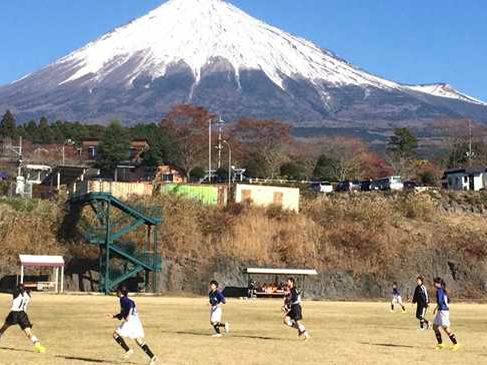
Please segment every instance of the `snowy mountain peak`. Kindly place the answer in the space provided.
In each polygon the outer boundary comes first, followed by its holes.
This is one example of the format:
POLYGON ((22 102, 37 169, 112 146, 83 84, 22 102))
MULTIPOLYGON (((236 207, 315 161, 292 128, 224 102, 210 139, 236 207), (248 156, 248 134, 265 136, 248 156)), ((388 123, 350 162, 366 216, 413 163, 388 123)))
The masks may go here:
POLYGON ((412 86, 408 86, 409 89, 429 94, 436 96, 443 97, 460 100, 471 103, 480 105, 487 106, 487 104, 479 100, 464 94, 460 92, 447 83, 436 83, 434 84, 424 84, 412 86))
POLYGON ((364 71, 311 42, 288 33, 250 16, 227 1, 219 0, 169 0, 146 15, 112 31, 44 68, 0 88, 0 113, 8 109, 25 118, 37 118, 42 115, 58 119, 107 121, 116 118, 127 121, 158 120, 175 104, 188 102, 205 107, 230 119, 246 116, 281 119, 297 125, 319 127, 327 124, 334 126, 372 124, 385 126, 461 115, 487 122, 487 105, 459 92, 446 84, 409 86, 378 77, 364 71))
POLYGON ((301 38, 293 36, 254 18, 227 2, 220 0, 170 0, 148 14, 104 36, 60 60, 58 64, 75 64, 72 70, 60 84, 86 78, 95 83, 100 81, 115 68, 123 65, 137 55, 137 66, 126 78, 127 86, 139 75, 149 76, 155 78, 164 76, 168 66, 183 61, 192 69, 197 83, 200 78, 202 69, 213 59, 220 58, 228 61, 238 75, 241 69, 261 70, 276 84, 283 88, 284 77, 309 79, 318 84, 324 81, 336 85, 372 85, 378 87, 399 87, 396 83, 384 80, 358 70, 312 43, 301 38))

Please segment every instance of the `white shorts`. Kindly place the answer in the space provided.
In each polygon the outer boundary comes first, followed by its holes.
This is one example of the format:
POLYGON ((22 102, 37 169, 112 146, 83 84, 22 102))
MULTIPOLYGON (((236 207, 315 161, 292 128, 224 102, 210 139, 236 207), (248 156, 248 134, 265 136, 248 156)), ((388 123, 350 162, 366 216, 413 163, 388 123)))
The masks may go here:
POLYGON ((142 324, 137 316, 131 316, 129 320, 124 322, 117 328, 116 333, 122 337, 133 339, 140 338, 144 338, 145 336, 142 324))
POLYGON ((392 304, 402 304, 402 299, 400 295, 395 295, 397 296, 393 296, 392 300, 392 304))
POLYGON ((442 327, 450 327, 449 311, 438 311, 434 319, 434 325, 442 327))
POLYGON ((210 322, 213 323, 217 323, 221 322, 222 316, 222 308, 217 306, 218 307, 211 307, 210 310, 210 322))

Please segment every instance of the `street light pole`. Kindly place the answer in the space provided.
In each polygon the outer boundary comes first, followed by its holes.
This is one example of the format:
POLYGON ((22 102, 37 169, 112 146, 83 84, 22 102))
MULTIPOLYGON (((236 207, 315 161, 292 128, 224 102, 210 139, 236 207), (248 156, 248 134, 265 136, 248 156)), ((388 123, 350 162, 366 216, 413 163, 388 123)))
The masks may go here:
POLYGON ((212 171, 211 173, 212 166, 211 162, 212 154, 212 145, 211 141, 212 127, 212 121, 210 117, 209 122, 209 149, 208 154, 209 152, 209 157, 208 168, 209 166, 208 175, 209 183, 211 183, 212 179, 212 171))
POLYGON ((226 140, 222 140, 223 143, 228 147, 229 153, 228 173, 228 189, 230 189, 231 184, 231 180, 232 164, 231 166, 232 158, 232 151, 230 145, 226 140))

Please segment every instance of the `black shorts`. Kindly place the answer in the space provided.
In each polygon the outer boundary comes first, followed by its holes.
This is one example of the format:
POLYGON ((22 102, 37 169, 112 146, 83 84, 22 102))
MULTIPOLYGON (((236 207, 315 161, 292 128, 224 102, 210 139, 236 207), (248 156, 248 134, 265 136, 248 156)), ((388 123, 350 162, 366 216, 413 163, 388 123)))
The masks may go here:
POLYGON ((30 321, 26 312, 22 311, 11 311, 7 317, 5 321, 5 323, 11 326, 15 325, 19 325, 20 326, 23 331, 27 328, 32 328, 33 326, 30 321))
POLYGON ((420 320, 424 319, 424 315, 425 317, 427 307, 424 305, 418 304, 417 307, 416 314, 416 318, 420 320))
POLYGON ((300 305, 298 304, 296 305, 292 305, 290 310, 287 314, 288 317, 295 321, 299 321, 302 320, 302 309, 300 305))

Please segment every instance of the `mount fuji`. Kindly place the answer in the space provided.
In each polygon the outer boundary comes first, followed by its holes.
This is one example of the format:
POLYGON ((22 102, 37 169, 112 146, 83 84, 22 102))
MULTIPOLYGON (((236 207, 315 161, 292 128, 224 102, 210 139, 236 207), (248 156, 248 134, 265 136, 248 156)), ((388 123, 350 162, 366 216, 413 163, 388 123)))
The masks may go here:
POLYGON ((281 119, 299 127, 345 127, 388 128, 403 125, 418 125, 440 118, 472 118, 480 122, 487 122, 487 104, 461 93, 447 84, 421 85, 405 85, 378 77, 364 71, 311 42, 278 29, 250 16, 224 0, 170 0, 146 15, 107 34, 38 71, 0 88, 0 112, 10 109, 20 121, 45 115, 52 119, 92 121, 108 121, 116 117, 127 123, 142 121, 159 121, 172 105, 182 103, 201 105, 230 119, 246 116, 281 119))

